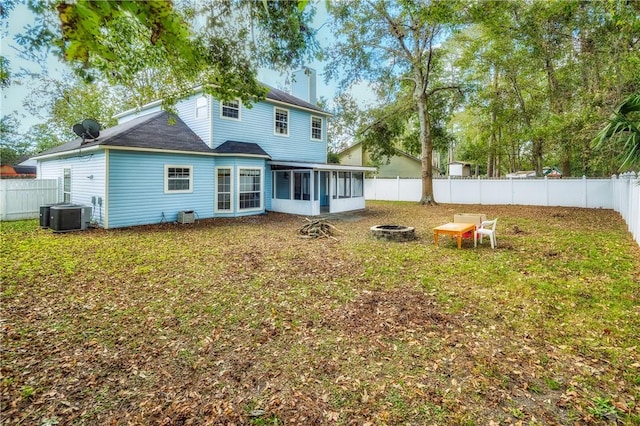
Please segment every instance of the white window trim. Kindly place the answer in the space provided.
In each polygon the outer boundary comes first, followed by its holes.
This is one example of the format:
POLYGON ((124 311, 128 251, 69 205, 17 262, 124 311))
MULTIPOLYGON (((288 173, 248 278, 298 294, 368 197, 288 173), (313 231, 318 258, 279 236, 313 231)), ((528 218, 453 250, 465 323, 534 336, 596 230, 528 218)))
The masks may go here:
POLYGON ((264 183, 265 179, 264 175, 265 173, 264 168, 260 167, 238 167, 236 175, 237 177, 237 187, 236 210, 239 212, 243 212, 260 211, 264 210, 265 194, 265 190, 264 183), (260 171, 260 203, 259 207, 240 209, 240 203, 241 187, 240 189, 241 181, 240 176, 242 171, 246 171, 247 170, 256 170, 260 171))
POLYGON ((215 187, 214 210, 217 213, 232 213, 234 210, 234 188, 233 167, 229 166, 220 166, 214 168, 215 178, 215 187), (218 172, 220 170, 228 170, 230 173, 230 205, 229 209, 218 209, 218 172))
POLYGON ((310 139, 314 141, 323 141, 324 137, 324 120, 322 117, 311 115, 310 118, 310 139), (313 119, 315 118, 320 120, 320 127, 321 135, 320 139, 314 138, 313 135, 313 119))
POLYGON ((238 102, 238 118, 234 118, 225 116, 223 115, 224 101, 220 101, 219 106, 219 115, 221 119, 235 121, 242 121, 242 103, 241 99, 233 99, 238 102))
POLYGON ((274 106, 273 113, 273 131, 274 135, 282 137, 289 137, 291 124, 291 114, 289 109, 274 106), (278 133, 276 130, 276 111, 279 111, 278 110, 282 111, 286 111, 287 115, 287 132, 286 134, 278 133))
POLYGON ((195 105, 195 110, 194 114, 196 119, 205 119, 209 117, 209 104, 210 104, 208 96, 203 95, 196 98, 195 100, 194 107, 195 105), (205 105, 200 107, 198 107, 198 102, 201 98, 205 100, 205 105), (202 109, 206 111, 205 113, 201 115, 197 112, 202 109))
POLYGON ((69 201, 67 202, 71 202, 72 194, 72 184, 73 184, 72 180, 73 172, 71 167, 65 167, 63 168, 62 181, 62 198, 63 202, 66 202, 65 198, 65 194, 69 193, 69 201), (64 185, 65 181, 65 170, 69 170, 69 192, 65 191, 64 185))
POLYGON ((176 194, 193 193, 193 181, 194 169, 192 165, 179 165, 165 164, 164 171, 164 194, 176 194), (189 190, 169 190, 169 184, 168 172, 169 168, 185 168, 189 169, 189 190))

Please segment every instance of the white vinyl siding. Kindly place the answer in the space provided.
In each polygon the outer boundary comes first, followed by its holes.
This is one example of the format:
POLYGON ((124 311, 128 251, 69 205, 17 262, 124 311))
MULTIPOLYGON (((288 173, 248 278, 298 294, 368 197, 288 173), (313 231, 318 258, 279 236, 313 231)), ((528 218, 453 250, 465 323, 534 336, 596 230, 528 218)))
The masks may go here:
POLYGON ((233 100, 229 101, 220 101, 220 118, 232 120, 241 121, 241 104, 240 100, 233 100))
POLYGON ((311 116, 310 121, 311 119, 311 134, 310 136, 312 140, 318 141, 322 141, 323 139, 323 120, 321 117, 311 116))
POLYGON ((263 206, 262 187, 263 189, 263 173, 262 169, 250 168, 238 168, 238 210, 242 211, 251 210, 261 210, 263 206))
POLYGON ((280 136, 289 136, 289 110, 276 107, 274 107, 274 134, 280 136))
POLYGON ((216 167, 216 199, 215 212, 232 212, 232 169, 229 167, 216 167))
POLYGON ((193 192, 193 170, 192 166, 178 165, 165 165, 165 186, 164 193, 189 193, 193 192))

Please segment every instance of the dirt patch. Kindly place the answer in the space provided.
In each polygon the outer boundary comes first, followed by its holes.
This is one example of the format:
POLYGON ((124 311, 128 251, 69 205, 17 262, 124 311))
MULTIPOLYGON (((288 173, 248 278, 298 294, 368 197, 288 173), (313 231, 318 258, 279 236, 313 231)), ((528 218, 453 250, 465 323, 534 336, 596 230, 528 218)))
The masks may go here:
POLYGON ((439 312, 438 308, 434 301, 424 294, 412 289, 403 288, 386 291, 366 291, 358 298, 346 306, 335 311, 327 320, 330 326, 338 327, 348 334, 361 334, 369 336, 378 335, 388 336, 418 329, 422 331, 429 330, 435 331, 458 326, 458 320, 450 315, 439 312))

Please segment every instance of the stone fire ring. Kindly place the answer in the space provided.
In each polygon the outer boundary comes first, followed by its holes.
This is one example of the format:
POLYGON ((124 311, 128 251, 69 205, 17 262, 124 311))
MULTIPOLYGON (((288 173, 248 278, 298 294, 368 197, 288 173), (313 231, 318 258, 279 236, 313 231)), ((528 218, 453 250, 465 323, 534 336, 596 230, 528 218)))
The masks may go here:
POLYGON ((380 240, 392 241, 396 241, 400 242, 405 241, 410 241, 415 239, 415 227, 410 227, 398 225, 378 225, 370 228, 370 232, 373 237, 380 240))

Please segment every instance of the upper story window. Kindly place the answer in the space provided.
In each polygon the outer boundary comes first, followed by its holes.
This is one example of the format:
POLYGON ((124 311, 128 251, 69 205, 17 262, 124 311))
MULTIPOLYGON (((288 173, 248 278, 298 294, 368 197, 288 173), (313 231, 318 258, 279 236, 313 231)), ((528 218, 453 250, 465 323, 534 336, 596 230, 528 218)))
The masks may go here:
POLYGON ((311 116, 311 139, 321 141, 323 138, 323 120, 321 117, 311 116))
POLYGON ((206 96, 201 96, 197 98, 196 97, 195 110, 195 114, 196 118, 207 118, 208 116, 208 100, 206 96))
POLYGON ((289 136, 289 111, 285 109, 278 108, 274 108, 274 134, 282 136, 289 136))
POLYGON ((165 193, 189 193, 193 192, 193 166, 171 165, 165 165, 165 193))
POLYGON ((229 101, 221 101, 220 105, 220 110, 221 118, 231 119, 241 121, 241 105, 240 100, 231 100, 229 101))

